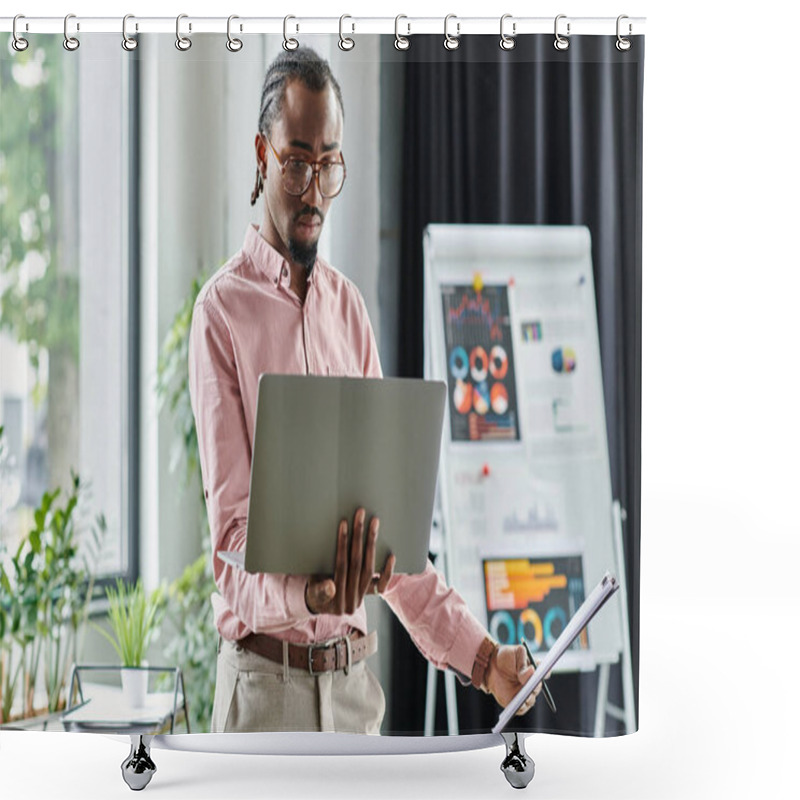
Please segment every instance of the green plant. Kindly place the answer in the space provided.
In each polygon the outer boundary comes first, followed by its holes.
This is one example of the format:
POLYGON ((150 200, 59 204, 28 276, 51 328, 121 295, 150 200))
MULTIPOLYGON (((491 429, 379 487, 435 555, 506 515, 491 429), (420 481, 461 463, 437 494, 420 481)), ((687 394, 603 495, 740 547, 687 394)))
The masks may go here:
POLYGON ((165 654, 172 662, 180 665, 184 673, 187 705, 192 717, 192 728, 199 732, 209 731, 212 710, 216 671, 216 647, 217 637, 210 598, 216 587, 209 568, 210 556, 206 552, 194 562, 170 585, 169 593, 168 617, 175 634, 165 649, 165 654))
POLYGON ((119 577, 116 582, 116 587, 106 587, 106 594, 109 604, 108 617, 113 636, 98 625, 93 626, 112 644, 119 657, 123 667, 140 667, 149 646, 157 632, 163 618, 165 600, 163 591, 160 587, 148 595, 140 579, 129 589, 119 577))
POLYGON ((16 633, 19 626, 19 618, 12 599, 14 594, 9 577, 3 564, 0 562, 0 724, 9 720, 16 693, 23 661, 22 657, 14 662, 16 633))
MULTIPOLYGON (((189 391, 188 359, 189 339, 194 302, 207 277, 205 273, 193 280, 190 290, 177 313, 161 347, 157 368, 156 391, 160 411, 167 408, 173 417, 178 435, 172 446, 169 471, 174 472, 181 461, 185 461, 184 481, 187 485, 192 477, 199 474, 198 445, 194 418, 189 391)), ((201 489, 200 500, 204 501, 201 489)))
MULTIPOLYGON (((203 555, 187 567, 170 587, 168 613, 175 633, 165 651, 165 655, 180 664, 185 674, 185 689, 194 729, 200 732, 209 730, 215 688, 217 635, 210 599, 216 588, 211 568, 210 545, 207 517, 203 512, 203 555)), ((172 450, 169 468, 174 471, 184 462, 184 486, 197 477, 200 489, 196 500, 205 511, 196 431, 189 391, 188 354, 192 315, 195 300, 207 278, 206 273, 195 279, 166 336, 159 355, 156 389, 160 409, 167 408, 173 417, 178 435, 172 450)))
POLYGON ((82 526, 78 509, 87 487, 73 471, 70 492, 63 505, 59 505, 61 489, 43 493, 40 505, 34 512, 34 526, 22 540, 7 567, 5 561, 0 562, 0 714, 1 720, 8 720, 18 692, 22 691, 22 717, 29 717, 36 713, 34 706, 35 689, 41 673, 44 679, 49 711, 54 712, 63 705, 63 694, 69 669, 77 659, 79 646, 78 635, 85 625, 94 588, 94 575, 107 527, 101 513, 90 527, 82 526))

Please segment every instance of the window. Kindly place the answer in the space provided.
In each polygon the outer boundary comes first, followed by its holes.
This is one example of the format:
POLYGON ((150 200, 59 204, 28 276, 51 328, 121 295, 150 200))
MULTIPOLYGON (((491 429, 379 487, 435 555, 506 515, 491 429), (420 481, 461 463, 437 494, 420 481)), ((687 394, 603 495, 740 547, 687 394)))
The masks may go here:
POLYGON ((80 508, 87 523, 102 512, 108 529, 100 565, 101 574, 136 574, 135 556, 137 451, 135 445, 137 371, 136 306, 136 260, 129 251, 135 190, 131 175, 131 126, 135 121, 129 100, 134 97, 135 63, 119 46, 118 37, 96 37, 91 47, 66 53, 58 36, 29 36, 30 46, 24 53, 4 52, 0 58, 0 390, 0 424, 4 429, 4 456, 0 456, 0 546, 12 553, 29 528, 44 491, 59 487, 68 494, 73 469, 89 487, 80 508))

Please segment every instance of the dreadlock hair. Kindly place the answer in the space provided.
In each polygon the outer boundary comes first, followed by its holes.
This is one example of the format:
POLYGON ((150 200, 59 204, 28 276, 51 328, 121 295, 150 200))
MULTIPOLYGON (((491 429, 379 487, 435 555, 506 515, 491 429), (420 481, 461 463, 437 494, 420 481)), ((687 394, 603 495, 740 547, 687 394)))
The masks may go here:
MULTIPOLYGON (((340 86, 334 76, 327 61, 310 48, 303 46, 294 50, 281 53, 271 64, 266 74, 262 89, 258 127, 258 131, 268 137, 272 127, 281 112, 287 84, 291 80, 299 80, 311 91, 323 91, 328 85, 332 86, 344 118, 344 110, 340 86)), ((251 205, 255 204, 263 189, 263 181, 257 167, 255 186, 250 199, 251 205)))

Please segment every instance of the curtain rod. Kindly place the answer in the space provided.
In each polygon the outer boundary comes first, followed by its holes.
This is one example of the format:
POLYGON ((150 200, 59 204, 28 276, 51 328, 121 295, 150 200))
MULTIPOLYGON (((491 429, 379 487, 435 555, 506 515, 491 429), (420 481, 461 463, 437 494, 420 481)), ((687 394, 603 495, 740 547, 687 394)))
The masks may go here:
MULTIPOLYGON (((445 34, 445 28, 451 36, 478 34, 500 34, 501 17, 460 17, 451 14, 448 19, 428 17, 357 17, 346 15, 341 20, 337 17, 234 17, 231 23, 231 32, 237 34, 314 34, 398 34, 405 36, 420 34, 445 34)), ((561 35, 621 35, 626 37, 644 34, 645 17, 600 18, 559 16, 555 17, 516 17, 504 14, 503 29, 506 35, 553 34, 557 28, 561 35)), ((69 36, 91 33, 122 33, 123 17, 85 17, 70 15, 67 20, 69 36)), ((126 25, 127 35, 134 36, 138 33, 175 33, 179 21, 173 17, 141 17, 129 16, 126 25)), ((201 33, 228 33, 228 17, 203 17, 180 15, 180 31, 183 36, 201 33)), ((17 22, 17 32, 21 37, 25 34, 65 33, 65 17, 50 17, 20 16, 17 22)), ((0 31, 12 33, 14 17, 0 17, 0 31)))

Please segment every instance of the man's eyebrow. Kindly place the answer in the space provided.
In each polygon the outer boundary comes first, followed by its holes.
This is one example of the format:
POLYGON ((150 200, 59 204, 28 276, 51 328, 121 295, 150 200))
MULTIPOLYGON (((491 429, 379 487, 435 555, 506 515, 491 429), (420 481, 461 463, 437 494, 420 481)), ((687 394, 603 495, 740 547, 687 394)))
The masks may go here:
MULTIPOLYGON (((290 147, 294 147, 308 151, 313 153, 313 148, 311 144, 300 140, 295 139, 288 143, 290 147)), ((322 149, 325 153, 333 150, 339 149, 340 145, 338 142, 333 142, 328 144, 324 144, 322 149)))

